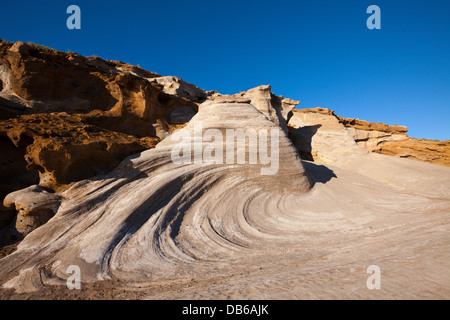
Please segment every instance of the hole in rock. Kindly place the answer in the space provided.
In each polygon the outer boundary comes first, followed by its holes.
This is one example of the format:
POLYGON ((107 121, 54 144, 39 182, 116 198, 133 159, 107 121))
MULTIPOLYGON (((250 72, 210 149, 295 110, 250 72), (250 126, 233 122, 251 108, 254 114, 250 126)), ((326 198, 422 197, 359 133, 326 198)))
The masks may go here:
POLYGON ((35 184, 39 184, 39 175, 37 171, 30 171, 26 168, 28 163, 25 159, 27 143, 32 143, 34 139, 27 137, 26 141, 21 141, 19 149, 17 148, 7 136, 0 136, 0 150, 3 150, 0 154, 0 204, 2 204, 5 196, 14 191, 22 189, 35 184))

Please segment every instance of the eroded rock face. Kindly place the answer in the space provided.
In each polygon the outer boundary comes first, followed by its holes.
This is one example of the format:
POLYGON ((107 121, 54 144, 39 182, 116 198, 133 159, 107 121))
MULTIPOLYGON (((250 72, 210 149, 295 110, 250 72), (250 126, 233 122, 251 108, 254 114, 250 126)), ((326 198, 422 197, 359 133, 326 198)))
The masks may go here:
POLYGON ((0 122, 0 132, 4 132, 17 149, 21 148, 25 150, 23 157, 27 169, 33 172, 39 172, 40 178, 39 185, 57 190, 61 186, 102 173, 106 173, 119 164, 122 159, 131 154, 136 153, 155 146, 159 139, 151 137, 149 131, 147 137, 140 138, 134 135, 108 130, 88 122, 95 122, 96 118, 83 115, 71 115, 64 113, 42 114, 25 115, 0 122))
POLYGON ((188 99, 165 93, 163 85, 147 80, 156 78, 160 75, 117 61, 108 61, 95 57, 88 58, 72 53, 66 53, 48 50, 19 42, 14 44, 3 42, 0 46, 0 77, 2 81, 2 90, 0 94, 0 108, 4 121, 0 122, 0 135, 8 137, 17 148, 26 148, 27 169, 39 170, 41 178, 41 185, 53 188, 110 170, 128 155, 150 148, 179 125, 187 122, 197 111, 198 105, 188 99))
MULTIPOLYGON (((0 161, 2 166, 0 200, 9 193, 35 184, 55 190, 61 190, 80 180, 110 171, 128 156, 153 147, 174 130, 185 124, 198 111, 198 104, 189 99, 166 92, 163 85, 149 79, 158 79, 159 75, 119 61, 109 61, 94 57, 86 57, 73 53, 66 53, 22 42, 12 43, 1 41, 0 49, 0 143, 4 151, 0 155, 0 161)), ((10 214, 9 208, 1 207, 0 211, 5 211, 3 217, 6 222, 10 214)), ((184 81, 182 87, 190 87, 184 81)))
MULTIPOLYGON (((134 66, 128 65, 122 62, 105 60, 97 57, 86 57, 73 53, 66 53, 53 50, 45 50, 40 48, 18 43, 14 44, 3 42, 0 46, 0 75, 3 83, 0 97, 12 101, 20 106, 20 110, 9 110, 12 113, 16 112, 23 113, 59 112, 76 113, 88 113, 94 110, 111 112, 122 115, 134 115, 145 120, 152 121, 163 119, 175 104, 183 104, 196 110, 197 105, 188 99, 172 94, 177 92, 168 92, 164 95, 164 86, 150 80, 159 79, 159 75, 134 66), (18 49, 26 45, 26 50, 18 49), (161 104, 158 109, 157 103, 161 104)), ((184 86, 190 85, 183 82, 184 86)), ((8 109, 8 105, 2 108, 8 109)))
POLYGON ((353 137, 356 143, 361 147, 370 151, 374 150, 381 144, 391 141, 401 141, 407 139, 406 133, 395 133, 388 131, 369 130, 365 130, 357 129, 353 127, 347 127, 347 129, 352 137, 353 137))
POLYGON ((422 161, 446 166, 450 166, 450 141, 437 141, 422 139, 411 138, 406 134, 408 130, 405 126, 394 126, 378 123, 372 123, 356 119, 350 119, 339 117, 339 121, 344 124, 352 137, 359 146, 371 152, 422 161))
POLYGON ((61 198, 58 194, 51 193, 39 186, 35 185, 19 191, 13 192, 6 196, 4 202, 4 206, 10 209, 15 209, 17 214, 11 227, 3 237, 3 241, 7 243, 12 241, 21 239, 31 232, 44 224, 54 216, 58 209, 61 202, 61 198))
POLYGON ((357 144, 351 130, 342 123, 339 117, 335 116, 333 112, 327 109, 322 109, 317 112, 309 110, 294 110, 294 114, 289 123, 291 138, 303 159, 313 161, 318 164, 336 167, 357 173, 384 184, 392 186, 408 192, 426 194, 430 196, 439 194, 444 197, 448 197, 448 192, 445 188, 447 184, 446 180, 450 172, 448 168, 428 163, 402 159, 398 155, 394 157, 369 151, 357 144))
POLYGON ((225 102, 229 103, 233 102, 250 103, 254 106, 270 120, 279 125, 287 133, 287 122, 288 122, 293 109, 301 102, 279 96, 277 96, 271 92, 271 85, 263 85, 235 95, 229 95, 213 94, 209 99, 218 102, 225 102))
MULTIPOLYGON (((20 247, 24 249, 46 245, 45 253, 28 256, 28 263, 34 263, 37 276, 44 260, 51 265, 49 277, 56 279, 64 274, 60 272, 70 264, 76 264, 83 268, 83 281, 95 281, 100 278, 117 277, 124 280, 144 279, 146 274, 175 276, 182 270, 189 270, 199 265, 198 262, 235 258, 239 248, 258 240, 265 224, 257 227, 246 223, 261 215, 259 210, 249 211, 246 219, 242 215, 242 207, 256 199, 272 194, 271 205, 276 205, 280 197, 296 194, 302 195, 312 187, 297 152, 279 125, 269 119, 249 102, 232 102, 230 97, 227 103, 210 100, 201 105, 199 111, 185 127, 164 140, 154 148, 124 161, 113 171, 96 179, 86 179, 61 193, 62 201, 55 218, 25 238, 20 247), (261 175, 262 169, 272 164, 258 163, 216 162, 203 158, 200 163, 188 160, 212 147, 210 141, 196 138, 196 134, 204 135, 208 128, 225 134, 229 130, 242 130, 244 120, 246 129, 276 131, 279 135, 268 137, 268 145, 272 146, 272 138, 279 151, 274 159, 277 169, 272 175, 261 175), (180 136, 184 147, 189 145, 181 163, 174 160, 173 151, 180 143, 180 136), (199 125, 202 132, 197 132, 199 125)), ((226 139, 213 141, 223 150, 237 150, 237 144, 226 139)), ((2 264, 0 278, 5 278, 11 270, 12 264, 2 264)), ((248 147, 245 151, 247 160, 249 153, 258 151, 248 147)), ((15 201, 10 194, 8 204, 15 201)), ((25 290, 31 290, 25 285, 19 285, 25 290)), ((21 264, 18 258, 13 264, 21 264)))
POLYGON ((347 131, 345 127, 334 114, 327 109, 320 109, 311 111, 307 109, 302 109, 298 110, 294 110, 293 115, 289 122, 290 130, 290 135, 293 142, 303 159, 312 161, 318 159, 325 163, 333 163, 348 155, 351 151, 356 154, 364 153, 362 149, 358 147, 354 140, 347 131))
POLYGON ((432 140, 409 138, 397 141, 392 140, 378 145, 370 150, 373 152, 405 158, 427 162, 450 167, 450 140, 442 141, 434 141, 432 140))
POLYGON ((304 159, 311 160, 320 153, 311 146, 312 137, 318 132, 330 129, 336 131, 340 131, 345 135, 339 141, 339 144, 351 137, 358 146, 367 151, 388 155, 417 160, 441 165, 450 166, 450 141, 434 141, 423 139, 417 139, 408 137, 407 132, 407 127, 395 125, 393 126, 381 123, 374 123, 352 118, 344 118, 337 115, 332 110, 324 108, 314 108, 310 109, 302 109, 294 110, 294 116, 290 122, 290 130, 293 141, 304 159), (346 133, 342 131, 345 128, 346 133))
POLYGON ((201 103, 205 101, 214 92, 209 92, 197 87, 193 84, 187 82, 182 79, 175 76, 159 76, 149 80, 156 83, 160 84, 164 86, 164 92, 168 94, 177 96, 185 98, 195 102, 201 103))

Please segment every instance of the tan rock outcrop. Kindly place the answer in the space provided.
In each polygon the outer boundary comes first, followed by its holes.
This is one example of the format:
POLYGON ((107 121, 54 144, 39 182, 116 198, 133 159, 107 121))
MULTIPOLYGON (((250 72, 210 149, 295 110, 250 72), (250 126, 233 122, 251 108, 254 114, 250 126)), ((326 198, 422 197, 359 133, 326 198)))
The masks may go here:
POLYGON ((388 133, 393 134, 406 134, 408 130, 407 127, 403 126, 393 125, 389 125, 381 123, 375 123, 357 119, 351 118, 345 118, 337 116, 340 122, 344 124, 345 126, 357 129, 363 131, 375 131, 388 133))
POLYGON ((379 295, 397 298, 443 296, 447 294, 440 282, 448 266, 448 245, 450 168, 368 152, 357 145, 344 125, 335 117, 325 114, 295 113, 290 122, 315 126, 322 124, 311 138, 312 147, 327 161, 313 163, 302 161, 281 127, 243 97, 222 96, 202 103, 198 112, 186 126, 161 142, 155 147, 125 160, 110 173, 81 181, 58 195, 62 198, 58 211, 52 219, 26 236, 16 252, 0 260, 0 294, 7 296, 55 298, 67 295, 68 266, 78 265, 82 273, 82 290, 77 290, 79 297, 84 297, 92 291, 102 293, 110 289, 132 298, 139 287, 140 298, 265 298, 343 298, 373 298, 377 293, 367 289, 365 277, 367 267, 375 263, 382 265, 387 284, 379 295), (209 129, 218 136, 230 130, 257 129, 279 129, 279 171, 273 175, 260 175, 264 164, 203 162, 205 153, 210 155, 213 145, 228 151, 230 141, 204 136, 209 129), (184 162, 173 162, 174 150, 189 146, 182 154, 184 162), (405 291, 404 283, 409 281, 411 285, 405 291))
POLYGON ((443 141, 439 141, 423 139, 410 138, 395 141, 388 141, 373 147, 370 151, 382 154, 417 160, 450 167, 450 140, 443 141))
POLYGON ((365 153, 362 149, 358 147, 353 138, 350 136, 345 127, 334 114, 333 112, 327 109, 316 109, 312 110, 306 109, 294 109, 292 118, 289 121, 289 126, 290 136, 293 142, 303 159, 313 161, 316 157, 326 163, 332 163, 339 160, 342 157, 346 157, 350 151, 356 154, 365 153))
MULTIPOLYGON (((112 170, 126 157, 152 147, 176 129, 188 122, 198 110, 198 104, 189 99, 164 92, 164 86, 152 81, 160 75, 117 61, 110 61, 95 57, 86 57, 73 53, 65 53, 41 46, 19 42, 14 44, 2 40, 0 47, 0 144, 5 151, 0 154, 2 169, 0 179, 0 201, 9 193, 35 184, 55 190, 60 190, 77 181, 112 170)), ((12 211, 1 206, 3 225, 9 220, 12 211)), ((183 81, 184 87, 190 86, 183 81)))
MULTIPOLYGON (((439 194, 446 198, 449 190, 445 190, 450 172, 447 168, 428 163, 402 159, 398 154, 394 157, 369 151, 359 146, 355 140, 351 130, 342 123, 339 118, 331 110, 323 109, 318 112, 311 112, 307 110, 294 111, 294 116, 289 120, 290 132, 290 137, 303 159, 313 161, 319 164, 336 167, 357 173, 361 175, 407 192, 424 194, 431 196, 439 194), (430 174, 435 171, 436 175, 430 174)), ((398 143, 402 143, 408 140, 402 140, 398 143)))
POLYGON ((450 142, 411 138, 407 134, 408 129, 405 126, 391 125, 380 123, 374 123, 352 118, 344 118, 337 115, 332 110, 325 108, 308 108, 293 110, 297 116, 290 123, 291 127, 290 131, 294 142, 297 146, 304 159, 311 160, 317 155, 317 151, 311 149, 311 138, 320 126, 323 130, 334 128, 338 128, 337 122, 343 125, 351 138, 355 141, 358 146, 368 151, 393 156, 412 159, 446 166, 450 166, 450 142), (305 122, 299 122, 299 119, 309 119, 305 122), (330 128, 330 123, 334 124, 330 128), (317 125, 317 129, 312 127, 317 125))
POLYGON ((199 88, 193 84, 187 82, 182 79, 175 76, 162 76, 148 79, 152 82, 154 82, 164 86, 164 92, 168 94, 177 96, 185 98, 195 102, 201 103, 205 101, 213 92, 208 92, 204 90, 199 88))
POLYGON ((250 103, 254 106, 269 119, 281 127, 287 133, 287 123, 291 115, 292 110, 301 102, 297 101, 281 96, 277 96, 271 92, 271 85, 263 85, 235 95, 229 95, 213 94, 210 98, 211 100, 219 102, 231 102, 250 103))
POLYGON ((15 209, 17 212, 15 219, 13 228, 9 229, 6 235, 6 242, 8 242, 12 239, 21 239, 31 232, 44 224, 54 216, 58 209, 62 198, 59 195, 51 193, 39 186, 35 185, 22 190, 10 193, 4 200, 4 206, 8 208, 15 209))
POLYGON ((0 46, 0 73, 3 85, 0 95, 0 107, 3 111, 5 121, 0 122, 0 135, 9 138, 17 148, 22 147, 28 148, 25 155, 29 169, 38 169, 41 174, 41 185, 52 188, 91 176, 97 172, 104 172, 110 170, 126 156, 152 147, 180 124, 186 123, 197 111, 198 105, 188 99, 164 93, 163 86, 148 80, 160 75, 121 62, 103 60, 97 57, 87 58, 74 53, 64 53, 18 42, 14 44, 3 42, 0 46), (21 116, 9 119, 13 115, 21 116))

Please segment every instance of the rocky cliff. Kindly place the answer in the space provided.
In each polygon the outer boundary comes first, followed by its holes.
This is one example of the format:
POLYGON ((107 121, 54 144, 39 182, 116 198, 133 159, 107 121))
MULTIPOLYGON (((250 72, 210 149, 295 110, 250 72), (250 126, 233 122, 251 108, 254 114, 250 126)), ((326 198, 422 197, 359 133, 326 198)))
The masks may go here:
POLYGON ((275 95, 268 84, 232 95, 208 92, 175 76, 162 76, 125 63, 61 52, 39 45, 1 41, 0 46, 0 146, 1 170, 0 249, 0 297, 84 298, 94 293, 115 292, 116 296, 148 298, 306 298, 374 297, 361 277, 372 263, 382 264, 387 284, 379 297, 409 297, 448 296, 440 282, 449 266, 444 254, 448 247, 450 168, 425 162, 448 165, 449 146, 447 142, 423 141, 407 137, 407 128, 339 117, 330 109, 294 109, 300 102, 275 95), (68 291, 65 286, 70 265, 78 265, 82 271, 83 290, 68 291), (411 285, 406 294, 403 284, 409 281, 411 285))
MULTIPOLYGON (((2 199, 9 193, 29 186, 38 184, 52 192, 64 189, 77 181, 110 171, 128 156, 153 147, 173 131, 188 122, 198 110, 198 104, 207 97, 208 93, 175 77, 168 79, 134 66, 117 61, 104 60, 97 57, 84 57, 75 53, 65 53, 41 46, 19 42, 15 43, 0 41, 0 122, 1 172, 0 198, 2 199), (178 91, 172 89, 176 85, 178 91)), ((5 212, 0 220, 2 226, 10 220, 11 212, 9 208, 1 207, 0 212, 5 212)))
MULTIPOLYGON (((342 141, 349 139, 365 150, 440 164, 449 166, 449 142, 422 141, 407 137, 407 127, 371 123, 357 119, 341 118, 328 109, 293 109, 299 102, 272 94, 270 86, 263 86, 231 96, 223 96, 216 92, 207 92, 174 76, 164 76, 118 61, 105 60, 98 57, 84 57, 78 54, 61 52, 40 45, 0 41, 0 136, 2 176, 0 187, 0 199, 14 191, 37 185, 49 192, 62 191, 78 181, 110 172, 126 157, 154 147, 163 139, 186 124, 198 111, 198 105, 210 98, 216 101, 250 103, 287 133, 289 121, 290 135, 300 154, 306 160, 320 159, 321 155, 311 144, 313 136, 328 126, 344 126, 346 134, 342 141)), ((14 206, 9 203, 1 208, 0 227, 8 225, 17 218, 14 206)), ((16 222, 16 231, 22 228, 20 221, 16 222)), ((24 236, 27 232, 19 232, 16 237, 24 236)))
POLYGON ((408 130, 406 126, 391 125, 370 122, 358 119, 341 117, 335 114, 332 110, 325 108, 307 108, 303 109, 294 109, 294 115, 297 120, 293 120, 290 124, 291 130, 291 135, 294 141, 299 147, 299 152, 307 159, 312 160, 318 151, 311 150, 311 146, 307 143, 301 141, 311 138, 315 130, 329 122, 338 122, 343 125, 351 138, 356 142, 358 146, 368 151, 383 154, 427 162, 446 166, 450 166, 450 140, 444 141, 436 141, 424 139, 411 138, 407 134, 408 130))

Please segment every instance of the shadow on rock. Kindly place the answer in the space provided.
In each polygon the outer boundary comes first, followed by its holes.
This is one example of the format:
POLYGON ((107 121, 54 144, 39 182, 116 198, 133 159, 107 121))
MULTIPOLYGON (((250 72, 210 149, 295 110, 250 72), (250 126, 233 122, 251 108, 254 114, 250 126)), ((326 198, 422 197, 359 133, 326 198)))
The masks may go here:
POLYGON ((323 165, 319 165, 311 162, 306 161, 302 161, 304 167, 310 179, 312 186, 313 187, 314 187, 316 183, 320 183, 324 184, 328 182, 333 178, 337 178, 333 170, 330 169, 323 165))
POLYGON ((312 141, 312 137, 315 135, 317 131, 322 125, 318 124, 319 125, 306 126, 298 128, 290 128, 290 133, 289 135, 296 148, 299 152, 300 155, 303 160, 314 161, 312 153, 312 147, 311 145, 312 141))

